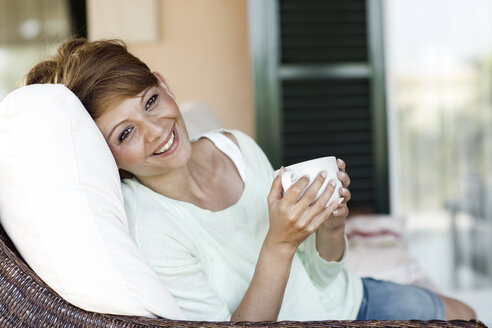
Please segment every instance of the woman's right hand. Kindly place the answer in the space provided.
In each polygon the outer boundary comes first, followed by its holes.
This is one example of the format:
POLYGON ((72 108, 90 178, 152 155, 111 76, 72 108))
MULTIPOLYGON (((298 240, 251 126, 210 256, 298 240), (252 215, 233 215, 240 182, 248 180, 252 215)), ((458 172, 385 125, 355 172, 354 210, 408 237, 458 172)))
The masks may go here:
POLYGON ((282 195, 281 175, 286 171, 282 168, 279 174, 274 180, 267 199, 268 203, 270 226, 259 255, 254 274, 248 289, 238 307, 231 317, 231 321, 273 321, 277 320, 282 303, 296 248, 323 223, 338 206, 337 202, 326 207, 327 202, 335 190, 334 186, 329 184, 317 201, 313 202, 326 177, 319 174, 303 195, 299 198, 302 192, 309 182, 308 178, 304 177, 295 183, 282 195))
POLYGON ((301 243, 310 235, 315 232, 320 225, 324 222, 339 205, 339 202, 333 202, 330 206, 326 207, 327 202, 335 190, 334 184, 328 183, 326 189, 316 202, 312 203, 325 180, 326 173, 321 171, 300 199, 299 197, 309 182, 308 177, 302 177, 287 190, 282 197, 282 191, 281 176, 285 170, 282 166, 278 175, 274 180, 269 194, 267 199, 269 208, 270 226, 265 242, 285 249, 289 251, 294 252, 301 243))

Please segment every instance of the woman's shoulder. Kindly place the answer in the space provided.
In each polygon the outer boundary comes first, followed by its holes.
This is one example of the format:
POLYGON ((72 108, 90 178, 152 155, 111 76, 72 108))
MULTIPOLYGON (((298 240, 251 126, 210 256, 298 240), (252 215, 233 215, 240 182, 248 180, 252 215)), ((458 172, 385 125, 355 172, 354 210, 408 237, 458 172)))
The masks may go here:
POLYGON ((249 163, 248 165, 257 169, 265 168, 269 176, 271 170, 273 170, 269 161, 267 157, 261 148, 252 137, 247 134, 243 132, 238 130, 233 130, 223 129, 219 131, 226 134, 231 138, 235 138, 238 143, 239 148, 244 159, 249 163))
POLYGON ((235 134, 233 134, 229 132, 226 132, 223 134, 236 144, 236 146, 239 146, 239 143, 237 139, 234 135, 235 134))
POLYGON ((239 148, 246 147, 250 148, 253 147, 258 147, 257 143, 256 142, 252 137, 245 133, 239 130, 229 129, 222 129, 214 131, 214 133, 219 133, 224 135, 234 142, 239 148))
POLYGON ((242 131, 230 129, 221 129, 210 131, 195 137, 191 140, 194 144, 205 138, 211 140, 216 147, 221 148, 220 145, 224 145, 231 141, 243 154, 248 153, 252 151, 256 151, 260 150, 254 139, 242 131))
POLYGON ((221 130, 217 130, 217 132, 222 133, 231 138, 231 137, 235 139, 246 139, 253 140, 249 135, 239 130, 231 129, 219 129, 221 130))
POLYGON ((224 135, 231 139, 231 140, 237 144, 239 143, 239 139, 248 139, 252 141, 254 141, 250 136, 243 132, 239 130, 231 129, 220 128, 220 129, 210 131, 199 135, 192 138, 191 141, 194 142, 202 138, 212 135, 224 135))

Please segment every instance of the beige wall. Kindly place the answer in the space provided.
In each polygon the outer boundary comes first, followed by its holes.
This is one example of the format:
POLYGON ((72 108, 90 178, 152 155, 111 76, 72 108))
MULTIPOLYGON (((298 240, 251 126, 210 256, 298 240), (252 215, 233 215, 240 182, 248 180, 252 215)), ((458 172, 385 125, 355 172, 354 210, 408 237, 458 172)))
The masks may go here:
MULTIPOLYGON (((166 77, 177 97, 178 103, 190 100, 200 100, 210 107, 225 127, 242 130, 253 137, 255 132, 254 121, 254 107, 248 39, 247 16, 247 0, 157 0, 125 2, 125 8, 112 7, 116 12, 123 9, 126 13, 131 12, 134 19, 130 21, 118 21, 118 17, 109 17, 115 22, 108 25, 108 11, 103 9, 105 2, 117 2, 120 0, 88 0, 89 38, 110 37, 120 37, 124 39, 124 32, 118 32, 118 24, 133 24, 136 29, 140 27, 142 31, 141 40, 128 42, 130 51, 149 65, 152 70, 159 71, 166 77), (152 22, 150 15, 157 15, 156 23, 151 28, 158 32, 151 36, 156 41, 149 41, 148 22, 152 22), (108 33, 108 26, 114 26, 114 30, 108 33)), ((133 34, 130 39, 136 39, 133 34)))

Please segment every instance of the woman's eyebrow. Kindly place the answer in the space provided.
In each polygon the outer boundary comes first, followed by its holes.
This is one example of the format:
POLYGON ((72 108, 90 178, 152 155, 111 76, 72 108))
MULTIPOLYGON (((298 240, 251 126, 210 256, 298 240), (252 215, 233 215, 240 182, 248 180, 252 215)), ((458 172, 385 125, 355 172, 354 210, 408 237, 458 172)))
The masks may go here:
POLYGON ((108 141, 112 136, 112 135, 118 126, 119 126, 126 122, 127 121, 126 119, 121 121, 118 124, 114 125, 109 134, 108 135, 108 141))
POLYGON ((146 94, 154 87, 152 86, 149 87, 143 91, 142 95, 140 96, 141 98, 140 103, 143 104, 143 103, 146 98, 146 94))

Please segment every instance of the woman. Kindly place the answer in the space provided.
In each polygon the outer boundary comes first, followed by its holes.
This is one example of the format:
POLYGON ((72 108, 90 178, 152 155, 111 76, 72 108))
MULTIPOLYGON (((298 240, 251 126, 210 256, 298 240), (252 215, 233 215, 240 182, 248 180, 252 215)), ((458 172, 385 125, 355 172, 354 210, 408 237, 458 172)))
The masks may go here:
POLYGON ((27 75, 26 84, 41 83, 63 83, 78 96, 95 121, 108 143, 123 177, 123 191, 131 233, 136 243, 189 318, 195 320, 232 321, 356 319, 468 319, 474 317, 473 311, 460 302, 430 292, 421 288, 359 278, 344 267, 343 261, 347 252, 344 231, 350 193, 347 188, 350 182, 343 161, 338 161, 343 189, 335 191, 333 180, 318 201, 313 201, 326 176, 322 171, 303 195, 299 197, 309 180, 303 177, 283 194, 279 176, 271 183, 272 167, 259 147, 247 136, 237 131, 214 131, 190 143, 186 128, 170 87, 161 74, 151 72, 145 64, 127 52, 123 43, 118 41, 88 41, 76 38, 63 44, 54 58, 36 65, 27 75), (340 192, 340 201, 324 207, 333 192, 340 192))

